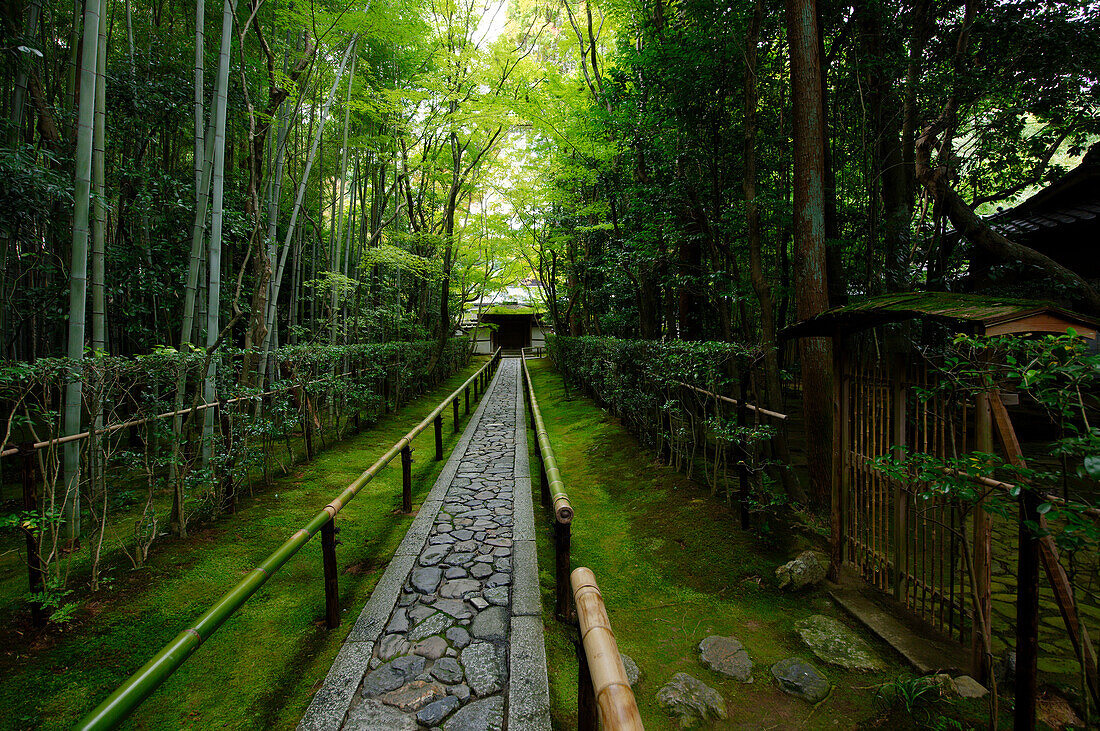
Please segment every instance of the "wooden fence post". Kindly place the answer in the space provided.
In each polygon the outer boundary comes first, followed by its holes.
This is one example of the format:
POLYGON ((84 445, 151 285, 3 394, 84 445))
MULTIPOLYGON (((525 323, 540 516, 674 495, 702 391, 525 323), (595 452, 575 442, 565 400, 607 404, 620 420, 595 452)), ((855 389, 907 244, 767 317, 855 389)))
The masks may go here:
POLYGON ((470 410, 470 388, 468 385, 463 389, 465 408, 465 415, 469 416, 470 410))
POLYGON ((578 714, 577 725, 578 731, 596 731, 598 727, 598 707, 589 665, 586 653, 581 640, 575 640, 574 643, 578 659, 578 714))
POLYGON ((404 513, 412 513, 412 508, 411 486, 412 482, 411 472, 412 458, 412 450, 408 445, 401 449, 402 475, 402 509, 404 513))
POLYGON ((452 400, 453 422, 453 429, 456 434, 459 430, 459 403, 457 397, 452 400))
MULTIPOLYGON (((231 421, 226 406, 226 401, 223 397, 218 400, 215 414, 221 427, 222 439, 227 458, 231 459, 233 447, 232 430, 231 421)), ((234 483, 231 469, 226 466, 222 469, 221 481, 222 485, 222 509, 227 513, 231 514, 235 512, 235 504, 234 483)))
MULTIPOLYGON (((740 487, 740 493, 739 497, 741 529, 746 530, 751 526, 750 515, 750 490, 749 486, 748 461, 750 457, 750 447, 742 447, 742 461, 738 468, 740 487)), ((747 410, 745 406, 748 396, 749 372, 746 368, 742 373, 739 386, 739 401, 736 412, 736 421, 739 429, 744 430, 747 410)), ((716 411, 721 409, 720 403, 716 402, 716 411)), ((718 443, 716 440, 716 461, 718 457, 717 451, 718 443)))
POLYGON ((443 450, 442 421, 442 415, 441 413, 434 419, 435 445, 435 457, 436 461, 441 461, 444 455, 443 450))
POLYGON ((300 406, 300 416, 303 427, 303 433, 305 444, 307 461, 311 460, 313 456, 312 433, 312 424, 310 404, 308 396, 305 389, 305 385, 303 382, 299 387, 302 392, 302 398, 300 406))
MULTIPOLYGON (((38 516, 35 448, 32 442, 25 442, 18 445, 20 455, 22 459, 23 511, 30 516, 38 516)), ((28 564, 28 580, 29 590, 32 595, 41 592, 43 587, 43 571, 41 557, 38 550, 37 531, 30 525, 23 525, 23 531, 25 535, 28 564)), ((32 625, 37 628, 45 627, 47 618, 41 602, 33 600, 30 603, 32 625)))
POLYGON ((571 608, 572 587, 570 582, 571 564, 570 557, 571 523, 565 523, 554 519, 555 568, 555 598, 556 602, 555 611, 558 618, 564 621, 572 621, 573 615, 571 608))
POLYGON ((338 576, 335 549, 335 518, 332 518, 321 527, 321 541, 323 561, 326 614, 326 628, 333 629, 339 627, 341 621, 339 605, 338 576))
POLYGON ((538 452, 540 479, 541 500, 544 507, 550 505, 549 479, 546 472, 541 449, 538 452))

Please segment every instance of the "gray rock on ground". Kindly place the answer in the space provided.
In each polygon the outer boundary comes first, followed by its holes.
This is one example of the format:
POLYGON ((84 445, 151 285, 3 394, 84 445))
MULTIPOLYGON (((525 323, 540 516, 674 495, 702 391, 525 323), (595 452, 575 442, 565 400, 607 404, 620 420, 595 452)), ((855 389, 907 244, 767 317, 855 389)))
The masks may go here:
POLYGON ((628 681, 632 687, 637 684, 641 676, 641 672, 635 661, 628 655, 620 653, 621 660, 622 660, 628 681))
POLYGON ((709 720, 722 720, 728 718, 725 701, 719 692, 693 677, 683 672, 675 674, 658 692, 656 698, 659 705, 667 710, 669 714, 678 720, 681 728, 689 728, 701 722, 709 720))
POLYGON ((699 645, 700 659, 702 663, 718 673, 726 675, 744 683, 751 683, 753 664, 746 650, 740 641, 733 637, 727 637, 714 635, 704 638, 699 645))
POLYGON ((867 643, 853 631, 835 619, 820 614, 811 616, 796 623, 796 631, 809 649, 822 661, 845 669, 867 671, 882 670, 884 665, 867 643))
POLYGON ((798 658, 788 658, 778 662, 771 667, 771 673, 783 691, 814 704, 818 703, 828 697, 831 689, 830 683, 810 664, 798 658))
POLYGON ((776 569, 775 574, 777 578, 779 588, 791 591, 797 591, 807 587, 811 587, 824 581, 826 574, 825 566, 814 551, 804 551, 798 557, 776 569))

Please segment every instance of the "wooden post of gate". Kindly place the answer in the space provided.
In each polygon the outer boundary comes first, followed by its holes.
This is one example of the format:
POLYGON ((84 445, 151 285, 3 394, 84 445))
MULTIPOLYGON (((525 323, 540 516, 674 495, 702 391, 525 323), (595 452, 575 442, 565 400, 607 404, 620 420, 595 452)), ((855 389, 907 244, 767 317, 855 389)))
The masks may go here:
MULTIPOLYGON (((31 520, 38 515, 35 449, 32 442, 25 442, 18 445, 20 456, 22 460, 23 511, 31 520)), ((23 527, 26 543, 28 566, 28 582, 30 594, 38 594, 43 589, 43 572, 41 559, 38 549, 37 534, 32 522, 26 522, 23 527)), ((41 603, 32 599, 30 603, 32 624, 36 628, 44 627, 46 623, 46 615, 41 603)))
POLYGON ((459 432, 459 403, 457 397, 452 400, 453 424, 453 428, 454 432, 459 432))
POLYGON ((555 612, 558 618, 563 621, 572 621, 573 617, 571 606, 572 589, 570 581, 571 567, 570 554, 571 532, 571 523, 554 519, 555 568, 555 612))
POLYGON ((338 586, 338 578, 335 548, 335 531, 334 518, 332 518, 321 527, 321 541, 323 561, 326 614, 326 628, 333 629, 339 627, 341 620, 340 616, 338 586))
POLYGON ((849 420, 849 378, 843 329, 837 328, 832 342, 833 356, 833 454, 830 520, 830 563, 827 578, 837 582, 845 555, 845 526, 848 490, 850 429, 849 420))
POLYGON ((404 513, 412 513, 412 508, 411 486, 412 482, 411 476, 412 450, 408 445, 401 449, 402 477, 402 509, 404 513))
MULTIPOLYGON (((893 497, 893 587, 895 600, 902 601, 906 593, 907 583, 908 567, 903 565, 905 560, 905 548, 908 537, 907 517, 908 513, 908 498, 900 481, 895 481, 892 487, 893 497)), ((907 396, 906 371, 904 355, 900 352, 894 354, 891 364, 891 392, 893 459, 898 462, 904 459, 906 442, 907 396)))
POLYGON ((442 424, 443 418, 441 413, 436 416, 434 422, 435 444, 435 458, 437 462, 443 459, 443 447, 442 424))
MULTIPOLYGON (((991 659, 986 654, 983 624, 978 613, 988 621, 991 615, 991 571, 992 527, 991 516, 984 509, 984 500, 973 511, 973 561, 978 605, 975 609, 971 645, 971 655, 974 677, 983 683, 987 682, 991 668, 991 659)), ((975 447, 978 452, 993 453, 992 418, 988 394, 982 393, 976 396, 975 421, 975 447)))
POLYGON ((598 727, 598 706, 586 652, 580 640, 573 640, 578 659, 578 714, 577 725, 578 731, 596 731, 598 727))

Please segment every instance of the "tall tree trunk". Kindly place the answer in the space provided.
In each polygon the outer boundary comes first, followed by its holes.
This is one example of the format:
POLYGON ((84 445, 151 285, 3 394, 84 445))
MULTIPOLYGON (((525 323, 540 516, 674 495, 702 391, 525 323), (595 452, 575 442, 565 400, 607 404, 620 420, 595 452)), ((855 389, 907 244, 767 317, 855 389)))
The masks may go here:
MULTIPOLYGON (((821 73, 815 0, 786 0, 786 11, 791 72, 794 167, 794 199, 793 204, 795 293, 798 318, 805 319, 824 311, 829 304, 824 229, 824 145, 822 120, 821 73)), ((828 340, 821 338, 803 338, 799 343, 803 385, 804 412, 812 500, 818 509, 828 506, 831 489, 831 349, 828 340)))
MULTIPOLYGON (((760 212, 757 200, 756 148, 758 93, 757 75, 759 38, 764 8, 763 0, 756 0, 746 43, 746 59, 744 121, 745 132, 743 188, 752 286, 760 305, 761 342, 764 353, 765 392, 769 408, 783 412, 783 395, 780 377, 776 337, 777 330, 771 282, 766 277, 763 266, 760 212)), ((786 431, 781 428, 774 439, 775 456, 781 464, 780 473, 785 492, 794 501, 805 504, 807 497, 790 465, 791 460, 786 431)))
MULTIPOLYGON (((101 0, 87 0, 85 5, 80 78, 80 91, 74 173, 75 182, 70 276, 67 356, 74 364, 84 359, 89 223, 91 203, 91 184, 98 41, 101 0)), ((80 510, 80 468, 81 442, 72 442, 64 446, 65 499, 63 513, 66 525, 66 536, 71 541, 79 540, 81 533, 80 510)), ((65 392, 63 432, 66 436, 81 432, 83 378, 78 371, 69 376, 65 392)))

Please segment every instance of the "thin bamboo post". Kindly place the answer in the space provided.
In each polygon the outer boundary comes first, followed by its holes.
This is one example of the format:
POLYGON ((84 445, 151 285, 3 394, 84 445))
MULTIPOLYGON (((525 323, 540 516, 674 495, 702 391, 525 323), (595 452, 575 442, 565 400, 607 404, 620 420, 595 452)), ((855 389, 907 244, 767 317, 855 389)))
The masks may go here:
POLYGON ((458 433, 459 429, 459 403, 457 398, 453 398, 451 404, 452 402, 453 420, 453 431, 458 433))
POLYGON ((409 446, 404 446, 401 451, 402 475, 402 511, 405 513, 412 513, 412 508, 411 485, 412 481, 411 477, 412 451, 409 446))
MULTIPOLYGON (((33 442, 26 442, 19 445, 19 453, 22 459, 23 509, 28 516, 36 516, 38 512, 35 448, 33 442)), ((26 543, 28 566, 28 581, 29 591, 32 596, 41 592, 43 584, 43 571, 41 557, 39 553, 37 536, 32 523, 28 522, 23 527, 26 543)), ((40 601, 32 599, 30 603, 32 625, 37 628, 45 627, 47 617, 40 601)))
MULTIPOLYGON (((985 652, 985 641, 982 617, 989 618, 991 610, 991 565, 992 527, 991 516, 985 511, 983 502, 979 503, 973 511, 973 567, 977 588, 977 606, 975 607, 971 646, 974 675, 981 682, 986 682, 991 670, 990 661, 985 652)), ((975 445, 977 450, 986 453, 993 453, 992 420, 988 394, 977 394, 975 414, 975 445)))
POLYGON ((470 389, 467 385, 463 390, 464 399, 465 407, 465 414, 468 416, 470 412, 470 389))
MULTIPOLYGON (((893 588, 895 600, 901 601, 906 594, 906 575, 904 564, 904 559, 907 531, 907 499, 901 481, 894 481, 892 488, 893 492, 893 555, 894 559, 893 588)), ((891 387, 893 430, 893 459, 900 462, 904 457, 904 449, 906 442, 906 415, 908 390, 905 381, 906 371, 904 357, 898 352, 892 360, 891 379, 891 387)))
POLYGON ((1017 592, 1016 643, 1017 660, 1015 682, 1014 731, 1031 731, 1036 728, 1036 713, 1039 607, 1039 541, 1032 527, 1038 524, 1040 515, 1037 509, 1042 499, 1034 491, 1026 488, 1021 491, 1019 502, 1017 592))
POLYGON ((571 536, 571 522, 565 522, 554 520, 555 571, 555 614, 562 621, 571 621, 573 612, 570 603, 571 593, 569 579, 571 568, 570 550, 571 536))
POLYGON ((339 604, 338 578, 335 547, 335 518, 321 526, 321 542, 323 562, 326 614, 326 628, 333 629, 339 627, 341 622, 339 604))
POLYGON ((598 714, 602 726, 609 731, 640 731, 643 726, 634 696, 627 677, 601 594, 596 583, 594 573, 588 568, 581 567, 573 571, 571 579, 581 638, 598 707, 598 714))
POLYGON ((434 423, 435 445, 435 457, 436 461, 441 461, 443 458, 443 446, 442 413, 436 416, 434 423))

